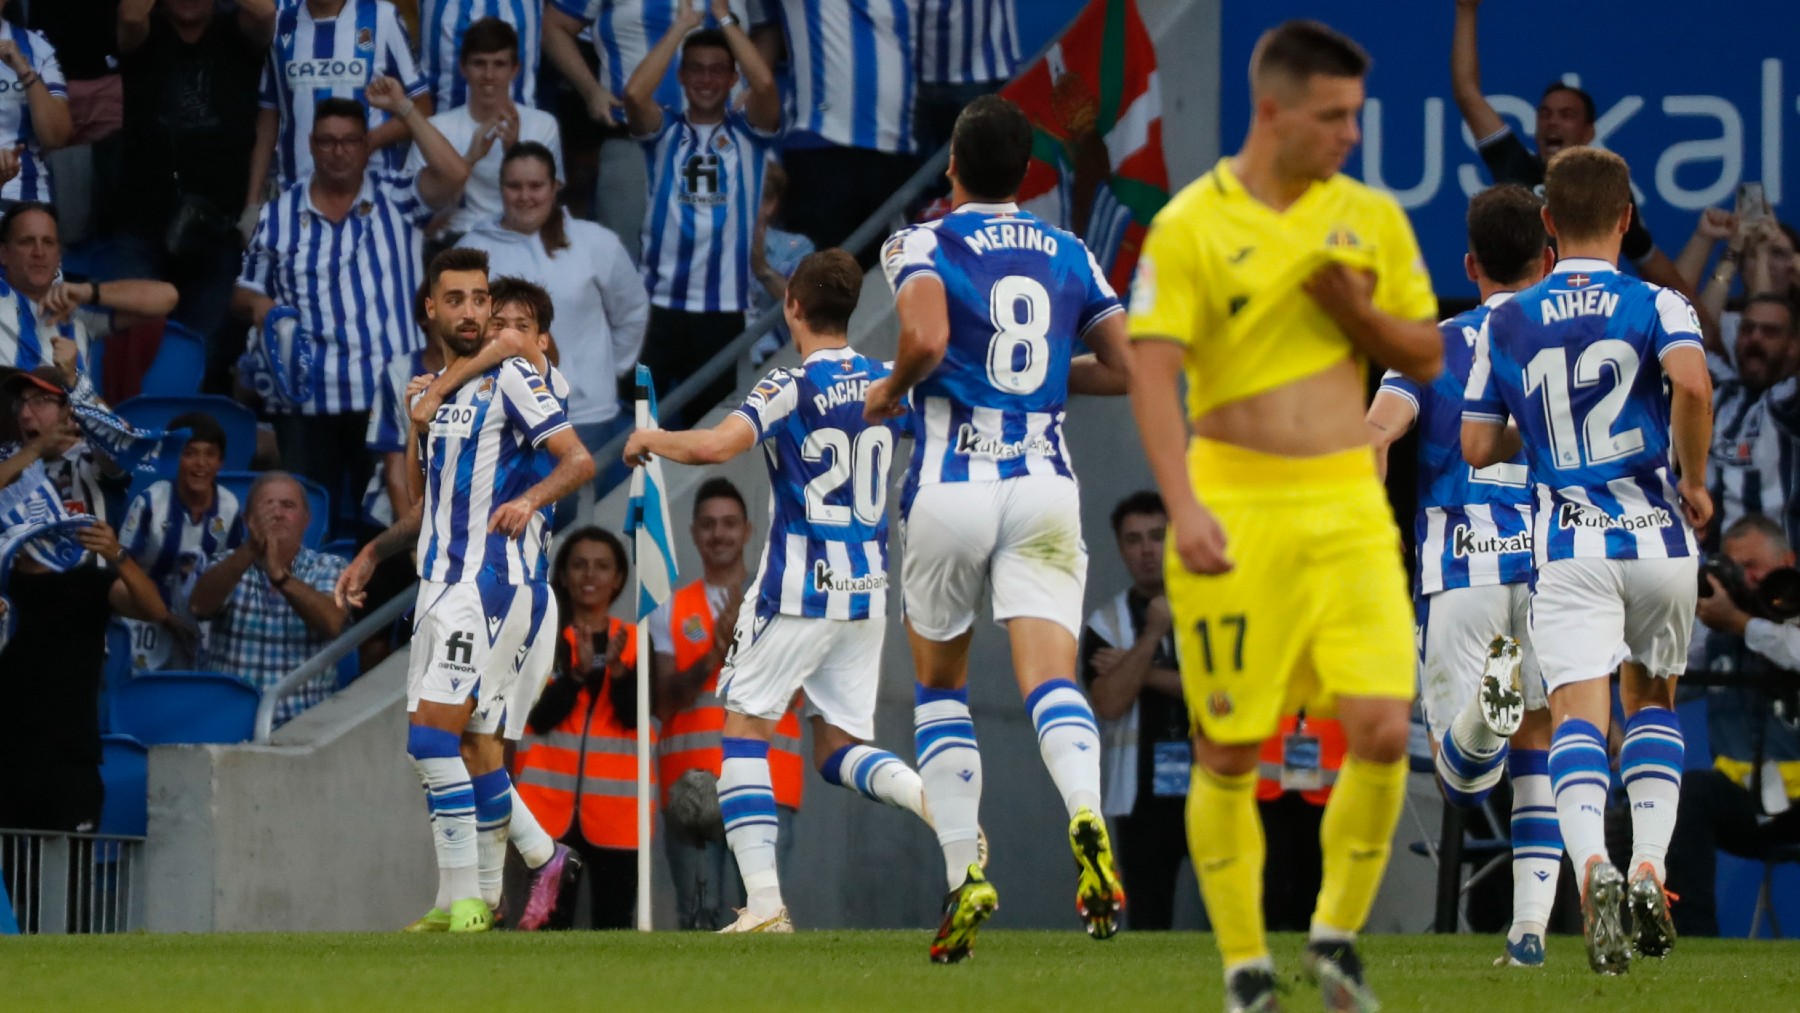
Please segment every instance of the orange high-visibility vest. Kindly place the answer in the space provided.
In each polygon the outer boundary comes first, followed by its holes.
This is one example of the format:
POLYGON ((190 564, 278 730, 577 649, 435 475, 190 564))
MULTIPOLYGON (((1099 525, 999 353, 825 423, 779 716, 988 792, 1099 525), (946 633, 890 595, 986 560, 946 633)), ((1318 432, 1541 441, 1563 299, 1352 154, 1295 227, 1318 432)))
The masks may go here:
MULTIPOLYGON (((636 734, 624 726, 611 703, 609 673, 599 685, 584 686, 569 714, 553 730, 527 731, 515 759, 515 784, 520 797, 552 838, 563 838, 579 810, 581 837, 600 847, 631 849, 638 847, 636 804, 636 734)), ((621 660, 628 678, 636 664, 636 629, 611 618, 608 636, 625 639, 621 660)), ((578 654, 574 627, 563 629, 563 640, 573 668, 578 654)), ((655 732, 651 728, 652 746, 654 750, 655 732)))
POLYGON ((1306 717, 1303 722, 1294 714, 1283 718, 1276 734, 1265 741, 1260 748, 1256 792, 1257 801, 1271 801, 1282 795, 1281 778, 1285 737, 1302 728, 1319 739, 1321 769, 1323 784, 1319 789, 1304 791, 1301 796, 1312 804, 1322 806, 1327 802, 1346 753, 1346 746, 1341 724, 1335 719, 1306 717))
MULTIPOLYGON (((668 807, 668 789, 689 769, 708 770, 716 776, 721 772, 725 710, 717 693, 719 667, 712 670, 693 704, 663 722, 659 747, 659 765, 663 807, 668 807)), ((699 579, 678 590, 672 598, 670 623, 676 669, 686 670, 704 658, 714 643, 715 624, 704 581, 699 579)), ((801 733, 797 707, 791 707, 778 723, 770 744, 769 760, 773 792, 777 805, 799 809, 804 784, 801 733)))

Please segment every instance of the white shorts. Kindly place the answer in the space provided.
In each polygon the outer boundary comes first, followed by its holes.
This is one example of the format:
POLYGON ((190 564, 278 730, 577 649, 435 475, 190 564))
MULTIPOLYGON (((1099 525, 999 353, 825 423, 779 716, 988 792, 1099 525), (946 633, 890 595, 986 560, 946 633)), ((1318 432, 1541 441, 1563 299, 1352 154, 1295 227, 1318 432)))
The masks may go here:
POLYGON ((1652 677, 1679 675, 1685 671, 1697 596, 1697 560, 1693 556, 1676 558, 1616 560, 1592 558, 1552 560, 1539 568, 1532 597, 1531 628, 1543 676, 1550 691, 1572 683, 1608 677, 1622 659, 1645 666, 1652 677))
POLYGON ((515 653, 517 681, 505 715, 504 737, 516 742, 522 739, 529 714, 552 674, 556 652, 561 642, 560 616, 555 596, 548 584, 521 585, 519 606, 528 610, 528 626, 524 642, 515 653))
POLYGON ((1522 656, 1520 680, 1527 711, 1546 707, 1546 691, 1529 628, 1530 591, 1525 583, 1449 589, 1421 598, 1415 612, 1419 651, 1420 693, 1428 728, 1436 740, 1474 696, 1492 640, 1503 633, 1519 640, 1522 656))
POLYGON ((1079 640, 1088 556, 1082 535, 1077 482, 1055 475, 1032 475, 1004 480, 930 484, 917 490, 901 526, 903 550, 902 585, 905 615, 914 632, 937 643, 955 639, 972 627, 984 587, 991 588, 992 613, 996 624, 1015 618, 1037 618, 1057 622, 1079 640))
POLYGON ((789 709, 796 691, 805 691, 809 711, 864 742, 873 738, 885 619, 846 620, 778 615, 758 618, 753 607, 741 610, 731 650, 721 671, 717 692, 727 709, 758 718, 779 721, 789 709))
POLYGON ((464 732, 487 735, 501 727, 517 683, 519 660, 530 619, 529 596, 522 587, 484 579, 475 583, 444 583, 421 580, 410 657, 407 700, 409 712, 416 711, 421 700, 455 706, 473 699, 476 704, 464 732))

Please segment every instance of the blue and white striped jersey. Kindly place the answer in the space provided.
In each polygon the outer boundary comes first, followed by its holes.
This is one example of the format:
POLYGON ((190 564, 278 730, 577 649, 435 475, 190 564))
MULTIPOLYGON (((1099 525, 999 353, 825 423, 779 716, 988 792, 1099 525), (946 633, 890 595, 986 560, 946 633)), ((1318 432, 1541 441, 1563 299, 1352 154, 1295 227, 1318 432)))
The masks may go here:
MULTIPOLYGON (((279 12, 275 38, 264 68, 259 105, 277 110, 279 119, 271 176, 277 192, 310 174, 312 167, 309 140, 316 103, 328 97, 350 98, 366 104, 364 89, 377 76, 392 76, 415 98, 429 90, 414 62, 410 41, 394 6, 387 0, 348 0, 340 13, 330 19, 314 20, 305 2, 286 7, 279 12)), ((371 167, 397 171, 403 167, 408 145, 396 144, 371 154, 371 167)), ((368 108, 368 126, 372 130, 387 121, 387 113, 368 108)))
POLYGON ((159 588, 166 603, 174 604, 182 582, 196 575, 217 552, 236 548, 244 539, 244 524, 236 494, 221 486, 215 486, 213 505, 196 519, 177 496, 172 480, 160 480, 151 484, 131 500, 118 533, 120 543, 159 588))
POLYGON ((512 358, 458 389, 438 410, 424 438, 425 488, 422 525, 417 550, 420 578, 445 583, 473 583, 479 577, 515 585, 542 579, 544 537, 529 528, 522 539, 489 532, 493 509, 521 495, 540 479, 537 447, 569 425, 549 387, 524 359, 512 358))
MULTIPOLYGON (((31 120, 27 90, 19 87, 19 76, 9 67, 0 62, 0 147, 20 147, 20 174, 0 189, 0 198, 9 201, 49 201, 53 200, 51 175, 31 120)), ((69 99, 66 82, 54 49, 42 34, 9 21, 0 24, 0 33, 13 42, 52 95, 66 103, 69 99)))
POLYGON ((942 482, 989 481, 1042 473, 1073 477, 1062 435, 1070 361, 1075 344, 1097 322, 1124 310, 1093 257, 1077 237, 1009 204, 967 203, 940 219, 902 230, 885 242, 880 259, 895 293, 917 277, 937 277, 946 289, 950 334, 944 360, 913 391, 914 410, 909 413, 915 447, 903 502, 909 505, 919 485, 942 482))
POLYGON ((418 192, 416 175, 369 172, 354 210, 341 222, 334 223, 315 208, 307 180, 294 184, 264 206, 237 284, 268 296, 277 304, 298 309, 301 331, 316 341, 312 398, 300 410, 301 414, 335 414, 369 409, 389 361, 418 349, 424 343, 413 318, 413 299, 422 275, 422 229, 433 214, 418 192))
POLYGON ((642 271, 652 304, 668 309, 697 312, 741 312, 750 305, 751 248, 762 191, 767 155, 776 134, 757 130, 741 112, 729 112, 720 124, 694 125, 675 109, 666 106, 660 131, 640 138, 648 162, 649 196, 642 236, 642 271))
POLYGON ((1699 322, 1691 305, 1678 293, 1626 276, 1604 260, 1572 259, 1559 262, 1547 278, 1491 311, 1478 338, 1465 395, 1464 417, 1473 421, 1517 421, 1535 490, 1533 546, 1537 565, 1565 558, 1666 558, 1696 554, 1694 535, 1683 516, 1670 470, 1670 410, 1661 369, 1650 363, 1683 346, 1702 352, 1699 322))
POLYGON ((769 0, 778 4, 789 56, 786 93, 793 99, 787 120, 789 131, 814 134, 833 144, 906 154, 914 151, 913 108, 915 97, 915 35, 911 0, 769 0))
MULTIPOLYGON (((670 28, 680 4, 694 0, 548 0, 558 11, 590 25, 599 59, 599 80, 614 97, 622 97, 627 79, 670 28)), ((680 57, 676 57, 653 96, 659 106, 682 109, 684 98, 676 76, 680 57)), ((761 0, 730 0, 730 8, 745 31, 765 19, 761 0)), ((706 30, 718 27, 707 1, 703 26, 706 30)))
POLYGON ((1463 458, 1460 434, 1467 378, 1480 329, 1493 307, 1510 300, 1512 293, 1502 291, 1481 305, 1439 324, 1445 349, 1444 371, 1427 387, 1390 370, 1382 379, 1380 390, 1405 399, 1414 407, 1418 440, 1418 499, 1414 525, 1418 560, 1415 584, 1419 593, 1427 595, 1450 589, 1526 582, 1531 577, 1531 490, 1524 456, 1482 469, 1471 468, 1463 458))
POLYGON ((918 79, 924 84, 967 84, 1010 80, 1023 58, 1013 0, 917 0, 917 43, 918 79))
POLYGON ((53 363, 53 338, 62 337, 74 341, 78 351, 78 367, 85 375, 93 337, 109 335, 114 329, 112 311, 96 307, 80 306, 59 323, 47 326, 41 319, 41 309, 0 277, 0 365, 26 370, 53 363))
POLYGON ((439 113, 468 104, 468 85, 460 70, 461 41, 470 24, 485 17, 494 17, 512 26, 520 39, 520 72, 514 81, 510 96, 517 105, 535 107, 536 80, 539 71, 542 5, 540 0, 421 0, 419 5, 420 29, 420 70, 434 105, 434 112, 439 113))
POLYGON ((863 413, 868 384, 889 374, 890 366, 845 347, 815 351, 798 367, 772 370, 751 392, 735 413, 750 423, 763 447, 770 483, 770 528, 756 579, 756 616, 767 617, 777 614, 847 620, 885 617, 888 580, 886 501, 897 425, 865 423, 863 413))

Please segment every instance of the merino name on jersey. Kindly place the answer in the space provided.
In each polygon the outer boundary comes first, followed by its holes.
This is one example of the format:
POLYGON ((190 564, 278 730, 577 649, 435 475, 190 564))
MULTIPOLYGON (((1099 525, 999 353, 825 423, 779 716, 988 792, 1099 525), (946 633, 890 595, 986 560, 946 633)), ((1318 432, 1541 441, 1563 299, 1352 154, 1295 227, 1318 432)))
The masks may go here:
POLYGON ((1024 224, 996 224, 986 226, 964 237, 964 241, 975 254, 983 254, 1000 249, 1026 249, 1040 252, 1053 257, 1057 251, 1057 242, 1055 238, 1034 227, 1024 224))

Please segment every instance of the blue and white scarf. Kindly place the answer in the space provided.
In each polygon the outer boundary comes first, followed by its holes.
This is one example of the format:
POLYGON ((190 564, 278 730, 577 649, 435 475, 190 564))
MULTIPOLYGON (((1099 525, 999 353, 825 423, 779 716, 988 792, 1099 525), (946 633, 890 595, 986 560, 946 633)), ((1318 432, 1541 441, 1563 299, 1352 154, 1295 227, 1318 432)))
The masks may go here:
POLYGON ((314 381, 314 339, 301 331, 299 313, 294 307, 275 306, 266 313, 262 327, 251 331, 247 349, 239 363, 242 376, 271 409, 296 409, 311 401, 314 381))

